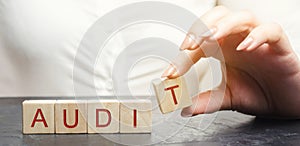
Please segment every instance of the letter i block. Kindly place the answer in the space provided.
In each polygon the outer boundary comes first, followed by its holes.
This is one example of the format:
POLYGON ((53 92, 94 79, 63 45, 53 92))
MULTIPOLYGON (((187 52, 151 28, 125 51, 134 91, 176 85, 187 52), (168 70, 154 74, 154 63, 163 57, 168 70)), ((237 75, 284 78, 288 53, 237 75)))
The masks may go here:
POLYGON ((161 112, 165 114, 176 110, 179 109, 189 106, 193 103, 192 102, 189 96, 189 94, 186 85, 185 79, 183 77, 179 77, 175 79, 168 79, 161 81, 162 80, 157 80, 153 81, 153 85, 155 92, 159 105, 161 112))
POLYGON ((23 133, 26 134, 34 134, 49 133, 53 133, 55 132, 54 125, 54 106, 56 101, 54 100, 27 100, 23 102, 23 133))
POLYGON ((56 104, 55 105, 55 119, 56 133, 87 133, 87 125, 86 121, 87 115, 87 101, 85 100, 57 100, 56 104))
POLYGON ((152 104, 150 100, 125 100, 120 102, 120 133, 151 133, 152 125, 152 104))
POLYGON ((91 100, 89 101, 88 102, 88 133, 118 133, 119 131, 119 101, 117 100, 91 100))

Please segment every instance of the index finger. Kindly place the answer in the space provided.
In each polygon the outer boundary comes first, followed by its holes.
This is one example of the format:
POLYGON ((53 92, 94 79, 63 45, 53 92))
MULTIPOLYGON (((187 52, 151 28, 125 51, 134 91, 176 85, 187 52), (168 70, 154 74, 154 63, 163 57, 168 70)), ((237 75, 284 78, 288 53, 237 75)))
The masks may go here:
POLYGON ((197 62, 200 58, 205 57, 205 54, 202 49, 198 49, 203 42, 200 38, 207 37, 207 32, 212 31, 207 28, 213 28, 213 25, 217 22, 222 18, 229 14, 230 12, 228 9, 222 6, 218 6, 210 10, 203 15, 198 20, 194 22, 186 36, 180 48, 182 50, 193 50, 191 51, 185 51, 180 53, 169 66, 164 72, 161 77, 174 78, 175 78, 184 74, 191 68, 193 64, 197 62))

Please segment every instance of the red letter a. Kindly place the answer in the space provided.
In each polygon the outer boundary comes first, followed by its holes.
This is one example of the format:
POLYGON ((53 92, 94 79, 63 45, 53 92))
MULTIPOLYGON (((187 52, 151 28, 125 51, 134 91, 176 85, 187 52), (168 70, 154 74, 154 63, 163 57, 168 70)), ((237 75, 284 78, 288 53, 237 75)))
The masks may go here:
POLYGON ((43 122, 44 126, 47 127, 48 127, 47 123, 45 119, 41 109, 39 109, 41 108, 37 109, 35 116, 32 122, 31 127, 34 127, 36 122, 43 122), (41 119, 37 119, 39 114, 41 115, 41 119))

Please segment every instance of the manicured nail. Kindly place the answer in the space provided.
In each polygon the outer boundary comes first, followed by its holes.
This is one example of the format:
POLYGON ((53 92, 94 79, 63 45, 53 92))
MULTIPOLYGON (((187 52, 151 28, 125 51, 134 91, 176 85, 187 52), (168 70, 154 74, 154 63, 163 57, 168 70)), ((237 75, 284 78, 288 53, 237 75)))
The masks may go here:
POLYGON ((211 37, 216 31, 217 30, 216 27, 213 27, 201 35, 201 37, 211 37))
POLYGON ((192 117, 193 115, 188 108, 184 108, 181 113, 181 116, 184 117, 192 117))
POLYGON ((253 41, 253 38, 252 37, 248 37, 241 43, 240 44, 236 49, 237 51, 241 51, 244 50, 250 46, 253 41))
POLYGON ((171 74, 166 78, 172 79, 177 78, 179 75, 176 69, 172 74, 171 74))
POLYGON ((194 42, 195 38, 195 35, 190 33, 188 34, 187 34, 180 48, 181 51, 185 50, 194 46, 195 40, 194 42))
POLYGON ((181 51, 188 49, 194 50, 195 49, 199 47, 204 40, 206 38, 210 37, 217 31, 216 27, 212 27, 212 28, 205 32, 199 36, 194 36, 196 35, 192 33, 188 33, 183 42, 180 48, 180 52, 181 51))
POLYGON ((245 49, 248 51, 250 51, 259 46, 259 45, 256 41, 252 41, 250 45, 245 49))
POLYGON ((217 27, 213 27, 210 29, 210 33, 209 36, 207 36, 209 40, 217 40, 220 34, 218 34, 218 32, 217 27))
POLYGON ((171 64, 164 72, 161 77, 164 78, 164 77, 168 77, 175 73, 176 71, 176 70, 171 64))

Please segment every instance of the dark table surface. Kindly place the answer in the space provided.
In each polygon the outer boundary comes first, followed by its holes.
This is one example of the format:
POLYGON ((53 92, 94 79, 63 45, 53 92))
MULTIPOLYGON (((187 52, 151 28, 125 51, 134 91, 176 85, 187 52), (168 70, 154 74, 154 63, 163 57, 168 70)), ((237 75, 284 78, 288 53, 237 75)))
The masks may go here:
MULTIPOLYGON (((0 98, 0 145, 54 145, 58 146, 63 145, 70 145, 74 146, 81 145, 121 145, 115 142, 121 142, 124 144, 130 144, 125 141, 140 141, 144 139, 145 143, 154 143, 157 145, 300 145, 300 120, 273 120, 259 119, 253 116, 245 115, 237 112, 227 111, 218 112, 213 114, 197 116, 192 118, 181 119, 173 115, 175 118, 170 118, 162 117, 159 112, 153 112, 153 121, 160 121, 162 122, 154 125, 152 134, 113 134, 103 135, 110 138, 115 139, 114 142, 105 138, 99 134, 67 134, 63 135, 59 134, 33 135, 22 135, 22 115, 21 104, 26 98, 0 98), (178 129, 172 131, 171 127, 175 127, 178 129)), ((132 142, 131 144, 141 144, 132 142)))

